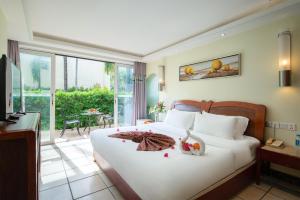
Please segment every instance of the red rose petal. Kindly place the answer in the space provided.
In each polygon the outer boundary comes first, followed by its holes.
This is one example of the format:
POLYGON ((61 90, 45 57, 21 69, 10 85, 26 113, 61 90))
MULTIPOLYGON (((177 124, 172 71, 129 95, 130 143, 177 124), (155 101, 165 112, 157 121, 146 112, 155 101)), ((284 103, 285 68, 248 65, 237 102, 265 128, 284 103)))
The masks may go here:
POLYGON ((171 149, 175 149, 175 147, 173 146, 171 146, 171 149))
POLYGON ((193 145, 189 143, 188 146, 190 147, 194 146, 193 145))
POLYGON ((160 150, 162 150, 161 146, 159 149, 160 150))
POLYGON ((167 158, 168 157, 168 153, 165 153, 164 156, 165 157, 167 158))

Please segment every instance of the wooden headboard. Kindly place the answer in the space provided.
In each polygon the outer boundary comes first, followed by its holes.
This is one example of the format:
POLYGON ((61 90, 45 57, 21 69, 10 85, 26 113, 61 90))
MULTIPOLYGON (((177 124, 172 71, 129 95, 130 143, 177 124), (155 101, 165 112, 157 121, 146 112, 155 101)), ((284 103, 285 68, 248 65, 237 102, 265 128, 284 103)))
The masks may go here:
POLYGON ((251 103, 234 101, 224 101, 220 102, 204 101, 184 100, 180 100, 174 102, 171 107, 179 110, 186 111, 205 111, 211 113, 224 115, 235 116, 243 116, 249 118, 249 123, 245 135, 251 136, 256 138, 263 142, 264 138, 266 109, 265 105, 260 105, 251 103))
POLYGON ((180 100, 173 102, 173 103, 171 107, 173 109, 184 111, 199 112, 205 111, 208 112, 210 107, 213 102, 211 101, 203 101, 185 100, 180 100))

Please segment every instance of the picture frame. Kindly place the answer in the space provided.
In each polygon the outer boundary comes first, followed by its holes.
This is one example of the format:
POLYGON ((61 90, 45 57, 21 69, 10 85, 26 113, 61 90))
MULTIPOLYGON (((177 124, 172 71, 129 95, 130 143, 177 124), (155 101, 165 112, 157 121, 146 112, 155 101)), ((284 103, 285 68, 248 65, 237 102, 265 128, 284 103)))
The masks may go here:
POLYGON ((179 67, 179 81, 186 81, 195 80, 206 79, 223 77, 238 76, 241 74, 241 54, 235 54, 233 55, 227 56, 208 60, 195 63, 186 65, 183 65, 179 67))

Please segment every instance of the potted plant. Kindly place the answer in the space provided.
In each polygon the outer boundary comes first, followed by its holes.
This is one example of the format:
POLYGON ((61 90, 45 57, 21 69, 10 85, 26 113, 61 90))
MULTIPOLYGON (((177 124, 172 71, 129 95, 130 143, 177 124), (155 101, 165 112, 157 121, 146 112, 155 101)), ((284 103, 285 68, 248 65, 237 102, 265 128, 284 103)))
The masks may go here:
POLYGON ((164 114, 166 111, 166 107, 164 103, 165 102, 158 102, 157 104, 151 107, 150 106, 149 113, 150 114, 154 114, 155 118, 156 123, 158 121, 162 121, 164 116, 164 114))

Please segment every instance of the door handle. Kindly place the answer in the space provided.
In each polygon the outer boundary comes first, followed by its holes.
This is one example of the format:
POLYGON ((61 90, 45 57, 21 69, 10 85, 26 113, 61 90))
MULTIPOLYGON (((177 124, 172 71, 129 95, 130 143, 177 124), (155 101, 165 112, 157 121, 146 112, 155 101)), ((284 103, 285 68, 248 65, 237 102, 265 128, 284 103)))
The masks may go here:
POLYGON ((10 93, 9 96, 9 101, 8 104, 10 108, 12 101, 12 93, 10 93))
POLYGON ((51 93, 51 101, 52 107, 54 104, 54 95, 55 94, 51 93))

